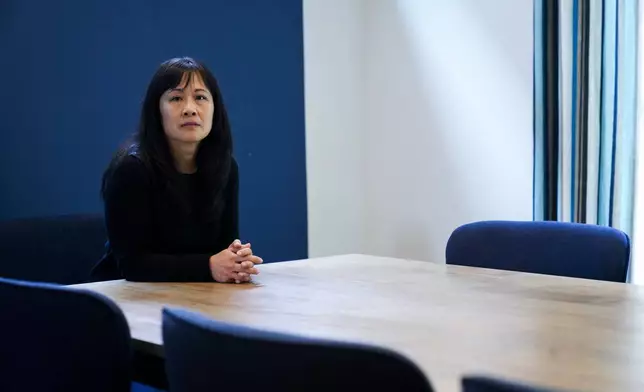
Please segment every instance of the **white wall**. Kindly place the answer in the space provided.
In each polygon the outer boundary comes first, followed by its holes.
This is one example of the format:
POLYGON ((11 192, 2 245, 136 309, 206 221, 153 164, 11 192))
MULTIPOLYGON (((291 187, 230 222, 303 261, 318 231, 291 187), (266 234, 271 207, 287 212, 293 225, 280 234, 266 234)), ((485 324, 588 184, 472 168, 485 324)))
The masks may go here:
POLYGON ((363 16, 362 1, 346 0, 305 0, 303 4, 303 15, 304 21, 306 149, 308 207, 309 257, 336 254, 363 252, 364 198, 364 185, 361 170, 363 160, 362 107, 363 103, 361 74, 362 68, 362 20, 363 16))
MULTIPOLYGON (((644 285, 644 262, 640 255, 644 254, 644 156, 641 154, 636 154, 634 209, 633 231, 631 234, 632 248, 630 277, 633 284, 644 285)), ((637 112, 636 132, 637 138, 636 151, 644 151, 644 132, 644 119, 642 116, 644 113, 644 77, 637 77, 637 112)), ((638 23, 638 56, 637 61, 638 67, 637 71, 639 75, 644 75, 644 23, 638 23)), ((644 20, 644 7, 638 7, 638 20, 644 20)))
POLYGON ((307 143, 309 208, 311 256, 339 253, 355 249, 337 238, 349 230, 340 223, 350 204, 363 207, 352 218, 362 220, 350 224, 351 234, 360 239, 358 252, 443 262, 445 244, 451 231, 460 224, 479 219, 532 219, 532 2, 525 0, 389 0, 347 1, 305 0, 305 57, 307 100, 307 143), (362 147, 355 158, 341 160, 355 165, 336 179, 335 155, 322 153, 330 146, 318 140, 339 133, 362 147), (344 19, 334 16, 340 4, 362 14, 344 19), (321 121, 308 116, 320 110, 318 102, 323 102, 325 111, 334 118, 321 121), (355 194, 344 196, 351 202, 337 203, 348 181, 355 194), (350 56, 340 56, 341 49, 358 43, 359 48, 350 56), (326 37, 327 41, 307 39, 311 31, 326 37), (334 75, 353 75, 354 80, 332 80, 334 75), (338 131, 338 127, 354 132, 350 135, 338 131), (341 206, 340 210, 328 210, 334 204, 341 206), (323 93, 320 84, 330 87, 323 93), (333 228, 342 232, 334 235, 333 228))
POLYGON ((440 1, 410 0, 405 1, 375 0, 369 3, 366 30, 367 39, 365 59, 366 153, 367 253, 443 261, 445 244, 452 229, 465 222, 483 219, 532 219, 532 2, 523 0, 444 0, 440 1))

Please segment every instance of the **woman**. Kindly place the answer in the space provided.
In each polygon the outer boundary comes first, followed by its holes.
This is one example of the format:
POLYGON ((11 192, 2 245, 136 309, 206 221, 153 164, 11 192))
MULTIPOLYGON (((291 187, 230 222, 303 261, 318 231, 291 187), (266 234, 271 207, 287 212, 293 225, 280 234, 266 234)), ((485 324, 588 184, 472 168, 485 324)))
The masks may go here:
POLYGON ((133 143, 116 155, 105 172, 102 183, 106 225, 109 239, 108 251, 96 270, 94 275, 104 275, 111 268, 117 268, 125 279, 133 281, 190 281, 247 282, 253 274, 259 273, 254 266, 263 260, 253 254, 249 243, 242 245, 238 239, 238 167, 232 155, 232 142, 229 122, 217 81, 208 69, 191 58, 178 58, 165 61, 153 76, 144 99, 138 132, 133 143))

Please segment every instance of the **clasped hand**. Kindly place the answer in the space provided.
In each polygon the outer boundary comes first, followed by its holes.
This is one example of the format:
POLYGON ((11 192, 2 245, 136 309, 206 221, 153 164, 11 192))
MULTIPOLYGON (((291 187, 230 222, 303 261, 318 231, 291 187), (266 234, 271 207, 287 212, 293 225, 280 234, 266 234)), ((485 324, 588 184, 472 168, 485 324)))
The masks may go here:
POLYGON ((210 257, 210 268, 213 279, 218 282, 225 283, 240 283, 250 281, 251 275, 255 275, 260 272, 254 266, 263 262, 261 258, 254 255, 251 248, 250 243, 242 244, 240 240, 235 240, 228 248, 210 257))

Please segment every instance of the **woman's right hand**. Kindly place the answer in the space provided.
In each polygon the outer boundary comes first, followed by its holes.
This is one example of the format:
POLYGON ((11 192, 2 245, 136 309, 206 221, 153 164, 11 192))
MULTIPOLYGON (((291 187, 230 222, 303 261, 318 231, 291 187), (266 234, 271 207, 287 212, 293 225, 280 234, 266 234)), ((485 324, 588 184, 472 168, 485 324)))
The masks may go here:
POLYGON ((254 265, 262 262, 261 258, 252 255, 251 249, 243 249, 237 252, 233 252, 228 248, 210 257, 209 263, 212 276, 215 281, 223 283, 230 283, 234 282, 238 283, 250 281, 250 275, 259 273, 254 265))

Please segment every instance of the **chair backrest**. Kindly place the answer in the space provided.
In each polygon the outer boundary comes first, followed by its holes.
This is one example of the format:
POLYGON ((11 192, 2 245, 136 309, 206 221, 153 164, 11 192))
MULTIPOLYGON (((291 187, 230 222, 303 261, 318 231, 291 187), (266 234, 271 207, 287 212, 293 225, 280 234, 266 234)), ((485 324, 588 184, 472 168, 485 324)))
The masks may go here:
POLYGON ((104 253, 107 236, 102 215, 63 215, 15 220, 0 222, 0 277, 21 280, 65 284, 83 283, 88 278, 92 269, 104 253))
POLYGON ((229 390, 239 392, 255 392, 259 390, 288 392, 293 391, 384 391, 431 392, 432 388, 428 380, 414 363, 397 353, 383 348, 351 343, 314 339, 279 333, 269 332, 211 320, 200 315, 182 310, 163 309, 163 334, 167 376, 170 392, 192 392, 212 390, 229 390))
POLYGON ((110 300, 96 293, 57 285, 18 281, 0 278, 0 324, 2 328, 0 335, 0 370, 2 391, 95 391, 129 391, 131 380, 131 359, 130 334, 127 322, 121 310, 110 300))
POLYGON ((462 378, 462 392, 562 392, 535 386, 509 381, 487 376, 476 376, 470 375, 462 378))
POLYGON ((581 278, 619 282, 626 282, 630 255, 630 239, 625 233, 609 227, 585 224, 545 221, 525 222, 501 221, 484 221, 464 225, 456 229, 449 238, 446 248, 446 263, 459 265, 581 278))

